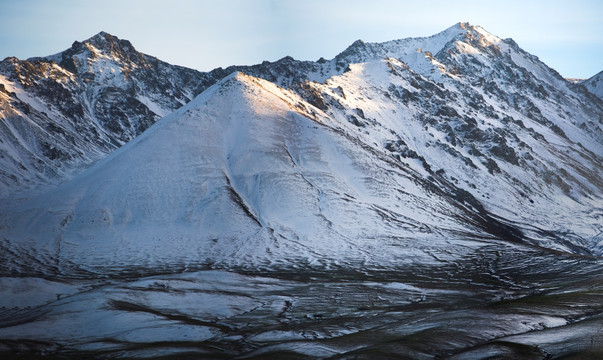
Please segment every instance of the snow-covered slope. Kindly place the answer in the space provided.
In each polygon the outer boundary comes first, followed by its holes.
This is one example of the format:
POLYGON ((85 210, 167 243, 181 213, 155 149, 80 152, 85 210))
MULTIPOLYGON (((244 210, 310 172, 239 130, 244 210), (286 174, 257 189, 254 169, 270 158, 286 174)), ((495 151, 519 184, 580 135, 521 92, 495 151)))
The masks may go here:
POLYGON ((489 217, 474 199, 449 184, 428 180, 390 157, 377 153, 346 133, 334 128, 331 119, 293 93, 260 79, 235 73, 207 90, 186 106, 166 117, 146 132, 68 183, 24 203, 2 204, 8 211, 2 214, 3 261, 10 273, 28 271, 57 272, 127 270, 132 268, 193 267, 211 263, 249 267, 299 264, 332 265, 398 263, 411 260, 426 263, 437 253, 450 251, 449 242, 455 239, 461 244, 474 238, 487 239, 502 235, 513 241, 513 232, 489 217))
MULTIPOLYGON (((563 237, 575 237, 569 241, 590 248, 594 246, 592 238, 601 232, 600 211, 602 204, 601 160, 602 146, 597 140, 590 137, 588 132, 568 122, 556 122, 564 127, 565 131, 556 131, 535 117, 525 116, 519 110, 503 107, 491 96, 469 86, 461 87, 456 80, 443 84, 431 82, 396 59, 387 59, 354 65, 343 75, 330 78, 326 84, 309 84, 329 115, 347 133, 352 133, 365 144, 389 155, 418 172, 454 183, 480 200, 489 211, 521 228, 536 244, 557 248, 563 237)), ((549 104, 539 100, 538 105, 544 110, 549 104)))
POLYGON ((581 82, 580 84, 586 87, 588 91, 595 95, 599 98, 603 100, 603 71, 602 71, 590 78, 581 82))
POLYGON ((489 211, 519 227, 531 242, 553 248, 566 249, 577 243, 598 253, 602 250, 596 239, 601 232, 603 141, 603 104, 567 82, 535 57, 524 52, 511 40, 502 40, 477 27, 462 23, 430 38, 405 39, 381 44, 356 43, 335 58, 358 62, 348 66, 344 74, 332 77, 323 84, 313 82, 302 84, 300 93, 309 101, 322 109, 348 133, 354 133, 364 144, 389 154, 419 171, 423 170, 430 176, 447 179, 479 199, 489 211))
POLYGON ((54 55, 21 60, 10 57, 0 62, 0 161, 0 198, 30 190, 39 190, 66 180, 140 134, 161 117, 182 106, 211 85, 235 71, 241 70, 288 87, 310 79, 323 81, 341 69, 332 69, 334 62, 303 62, 287 57, 273 63, 267 62, 252 66, 231 66, 225 69, 218 68, 206 73, 169 64, 135 50, 131 43, 104 32, 100 33, 82 42, 75 41, 71 48, 54 55))

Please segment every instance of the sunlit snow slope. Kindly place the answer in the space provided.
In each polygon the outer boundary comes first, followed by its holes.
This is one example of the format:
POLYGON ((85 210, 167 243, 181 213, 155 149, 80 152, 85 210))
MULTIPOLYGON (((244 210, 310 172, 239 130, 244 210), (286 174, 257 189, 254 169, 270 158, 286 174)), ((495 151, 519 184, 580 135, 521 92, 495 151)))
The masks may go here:
POLYGON ((356 42, 335 59, 352 61, 343 74, 331 77, 325 83, 309 82, 304 85, 301 92, 307 100, 320 107, 343 129, 377 151, 386 153, 428 177, 443 178, 472 194, 494 215, 522 230, 525 240, 533 244, 566 251, 582 251, 573 245, 601 253, 602 208, 603 103, 567 81, 532 55, 525 53, 511 40, 502 40, 478 27, 460 23, 441 33, 428 38, 405 39, 379 44, 356 42))
POLYGON ((131 267, 192 266, 216 262, 227 265, 249 266, 266 265, 363 263, 427 261, 436 253, 450 251, 449 241, 493 238, 510 231, 481 212, 478 204, 464 194, 455 197, 455 186, 429 180, 390 157, 379 153, 334 127, 329 117, 291 92, 259 79, 236 73, 207 90, 186 106, 168 116, 146 132, 76 178, 52 191, 22 203, 15 202, 2 217, 5 260, 10 272, 39 270, 45 272, 96 271, 131 267))

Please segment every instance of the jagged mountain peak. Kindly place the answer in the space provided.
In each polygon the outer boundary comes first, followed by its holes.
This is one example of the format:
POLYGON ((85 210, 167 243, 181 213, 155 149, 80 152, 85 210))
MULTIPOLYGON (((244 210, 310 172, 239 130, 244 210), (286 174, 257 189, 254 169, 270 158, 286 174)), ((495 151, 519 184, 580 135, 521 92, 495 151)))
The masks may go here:
POLYGON ((70 48, 50 56, 29 58, 28 61, 33 62, 55 62, 65 69, 73 73, 84 72, 88 72, 90 61, 95 62, 101 60, 107 60, 119 66, 131 67, 136 66, 148 66, 147 56, 137 51, 130 41, 119 38, 104 31, 102 31, 97 34, 83 41, 75 41, 70 48))
POLYGON ((474 25, 468 22, 459 22, 443 31, 427 38, 441 38, 448 42, 463 41, 471 40, 474 38, 482 39, 482 41, 486 40, 491 43, 497 43, 503 40, 489 32, 480 25, 474 25))
POLYGON ((101 30, 100 32, 87 39, 86 41, 96 41, 111 40, 109 41, 115 40, 119 40, 119 38, 107 32, 101 30))
POLYGON ((459 22, 440 32, 430 36, 427 38, 443 37, 450 41, 457 39, 460 36, 472 32, 477 31, 481 28, 479 26, 475 26, 467 22, 459 22))
POLYGON ((467 32, 475 31, 489 34, 482 26, 478 25, 471 24, 470 22, 459 22, 449 28, 450 29, 456 29, 467 32))
POLYGON ((355 41, 346 49, 359 49, 364 48, 366 47, 366 43, 361 39, 359 39, 355 41))
POLYGON ((90 38, 83 42, 94 45, 97 49, 109 52, 109 53, 122 52, 130 53, 133 52, 137 52, 136 50, 129 40, 121 39, 115 36, 103 31, 102 31, 90 38))
MULTIPOLYGON (((445 30, 429 37, 406 38, 379 43, 370 43, 358 40, 353 43, 334 59, 340 67, 350 63, 358 63, 381 58, 392 57, 414 64, 418 62, 423 64, 419 67, 432 69, 425 61, 424 57, 436 67, 441 65, 433 62, 433 58, 439 53, 454 48, 471 54, 484 53, 497 54, 490 48, 502 42, 501 39, 491 34, 481 27, 473 25, 467 22, 460 22, 445 30)), ((427 71, 421 71, 423 75, 428 75, 427 71)))
POLYGON ((333 59, 337 70, 346 68, 349 64, 360 63, 387 58, 395 58, 405 63, 418 73, 434 81, 442 82, 442 76, 464 81, 475 82, 483 81, 484 78, 499 78, 515 84, 517 77, 536 79, 545 82, 547 86, 567 90, 567 84, 560 75, 537 58, 521 49, 513 39, 503 39, 488 32, 483 27, 465 22, 460 22, 432 36, 399 39, 380 43, 372 43, 361 41, 356 41, 333 59))
POLYGON ((18 126, 6 125, 0 132, 2 138, 11 140, 0 147, 0 164, 4 171, 0 171, 0 196, 5 196, 16 188, 23 189, 65 178, 74 169, 96 160, 140 134, 161 117, 183 106, 204 89, 212 76, 194 70, 168 64, 157 59, 139 52, 129 42, 105 32, 101 32, 88 39, 74 42, 70 48, 54 55, 23 60, 8 58, 0 63, 0 84, 5 90, 6 101, 0 101, 0 110, 6 118, 15 117, 20 118, 18 126))

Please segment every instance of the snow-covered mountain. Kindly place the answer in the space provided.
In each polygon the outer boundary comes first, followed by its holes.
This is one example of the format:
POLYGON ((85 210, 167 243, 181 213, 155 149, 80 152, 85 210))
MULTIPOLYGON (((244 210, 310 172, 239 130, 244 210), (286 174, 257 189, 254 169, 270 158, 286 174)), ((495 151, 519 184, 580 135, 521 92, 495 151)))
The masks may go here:
MULTIPOLYGON (((601 252, 598 236, 601 232, 603 130, 603 104, 576 90, 553 70, 519 48, 512 40, 501 40, 481 28, 461 23, 435 36, 373 44, 357 42, 330 61, 298 62, 290 58, 242 69, 259 77, 236 73, 224 79, 79 176, 57 188, 25 200, 4 200, 1 233, 12 273, 40 258, 59 273, 81 267, 99 272, 98 267, 123 268, 128 264, 176 265, 173 259, 188 266, 217 262, 228 265, 287 263, 369 262, 368 258, 394 262, 399 239, 416 239, 405 251, 455 238, 500 238, 573 253, 590 254, 601 252)), ((158 116, 177 106, 219 77, 171 67, 133 51, 128 43, 104 34, 47 59, 68 80, 72 74, 89 74, 90 82, 83 82, 98 99, 93 110, 81 111, 103 126, 107 145, 134 138, 158 116), (136 108, 155 109, 146 120, 106 93, 129 90, 136 108), (119 59, 133 70, 110 72, 119 59), (164 71, 170 76, 144 77, 164 71), (190 87, 178 87, 185 78, 190 87), (145 90, 142 95, 131 88, 145 90)))
POLYGON ((0 140, 0 197, 55 185, 71 177, 137 136, 162 117, 186 104, 205 89, 235 71, 241 70, 289 86, 311 78, 326 80, 322 63, 300 62, 287 57, 273 63, 266 62, 256 66, 232 66, 225 69, 219 68, 205 73, 169 64, 135 50, 131 43, 104 32, 100 33, 82 42, 75 41, 71 48, 54 55, 23 60, 12 57, 0 61, 0 140))
POLYGON ((404 166, 395 159, 366 146, 336 127, 330 118, 295 94, 263 80, 236 72, 223 80, 78 177, 54 190, 12 208, 12 214, 4 218, 3 236, 9 239, 30 238, 36 245, 10 247, 11 253, 18 252, 18 263, 6 259, 11 272, 20 272, 35 261, 29 257, 44 258, 49 271, 70 272, 75 269, 96 272, 127 265, 144 267, 144 263, 191 267, 213 262, 244 267, 296 264, 379 264, 409 255, 408 248, 400 248, 401 244, 411 241, 438 251, 438 246, 456 238, 462 242, 472 238, 496 238, 508 230, 482 212, 479 203, 449 183, 426 179, 410 167, 404 166))
POLYGON ((187 103, 205 88, 206 75, 193 70, 171 65, 136 51, 129 41, 119 39, 107 33, 102 32, 83 42, 75 42, 70 49, 51 56, 24 60, 6 58, 0 64, 0 139, 0 196, 59 182, 79 171, 140 134, 160 118, 187 103))
POLYGON ((418 171, 423 169, 432 176, 445 178, 476 197, 488 210, 521 228, 524 235, 535 243, 555 248, 559 245, 560 236, 590 248, 597 247, 595 238, 601 231, 601 155, 603 151, 603 104, 569 83, 534 57, 524 52, 511 40, 501 40, 482 29, 465 24, 459 24, 430 38, 400 40, 382 44, 366 44, 357 42, 337 57, 356 60, 344 74, 330 78, 324 84, 308 83, 307 99, 320 106, 349 133, 353 133, 367 145, 390 154, 418 171))

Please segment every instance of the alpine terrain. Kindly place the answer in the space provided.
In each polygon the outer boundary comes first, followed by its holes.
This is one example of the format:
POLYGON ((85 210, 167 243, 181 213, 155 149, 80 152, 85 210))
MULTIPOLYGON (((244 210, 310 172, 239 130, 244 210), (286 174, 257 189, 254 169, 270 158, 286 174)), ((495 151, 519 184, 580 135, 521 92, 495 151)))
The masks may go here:
POLYGON ((299 61, 289 57, 252 66, 233 66, 203 72, 172 65, 136 51, 130 42, 102 32, 56 55, 23 60, 9 57, 0 63, 0 349, 2 357, 115 358, 251 358, 574 359, 603 357, 603 108, 601 75, 573 84, 510 39, 500 39, 480 27, 462 22, 434 36, 375 43, 356 41, 332 60, 299 61))

